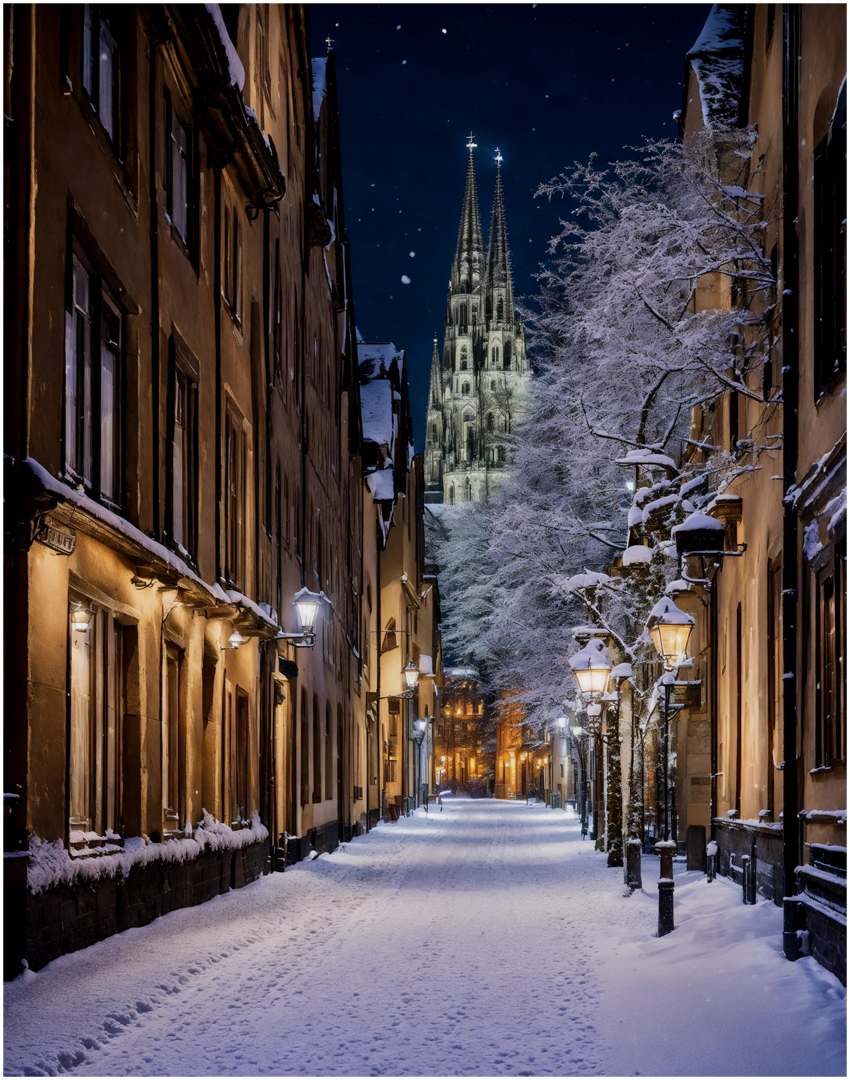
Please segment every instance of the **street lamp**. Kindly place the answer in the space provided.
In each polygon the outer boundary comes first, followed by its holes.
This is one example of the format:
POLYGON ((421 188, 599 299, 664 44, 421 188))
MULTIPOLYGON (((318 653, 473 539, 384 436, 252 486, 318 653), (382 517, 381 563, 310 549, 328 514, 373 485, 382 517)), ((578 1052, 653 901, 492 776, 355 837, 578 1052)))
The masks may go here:
POLYGON ((403 673, 408 693, 412 695, 416 690, 418 686, 420 675, 419 667, 411 657, 404 668, 403 673))
POLYGON ((684 661, 688 642, 695 621, 693 616, 683 611, 667 596, 655 603, 646 625, 654 646, 661 658, 666 672, 662 679, 664 707, 660 757, 661 773, 663 780, 663 832, 665 842, 672 842, 673 820, 671 801, 672 787, 670 775, 670 696, 674 678, 672 673, 684 661))
POLYGON ((612 667, 611 663, 605 654, 605 645, 599 638, 592 638, 582 650, 572 656, 569 661, 580 690, 586 700, 597 701, 604 695, 612 667))
POLYGON ((664 597, 655 604, 646 623, 653 645, 661 657, 666 671, 671 671, 678 666, 685 654, 692 629, 695 621, 693 616, 680 609, 670 597, 664 597))
POLYGON ((301 631, 297 633, 278 632, 277 638, 283 640, 291 640, 296 647, 314 647, 316 638, 316 625, 319 608, 322 602, 326 598, 323 592, 315 593, 304 587, 295 594, 293 601, 299 618, 301 631))

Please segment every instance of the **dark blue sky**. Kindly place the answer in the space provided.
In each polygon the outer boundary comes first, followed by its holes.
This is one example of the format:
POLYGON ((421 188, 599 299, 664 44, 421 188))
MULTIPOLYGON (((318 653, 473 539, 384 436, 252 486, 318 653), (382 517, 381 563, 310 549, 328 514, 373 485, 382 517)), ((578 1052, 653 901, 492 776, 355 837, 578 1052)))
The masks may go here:
POLYGON ((358 328, 366 340, 389 340, 406 349, 418 450, 422 449, 433 334, 442 334, 448 279, 457 239, 470 131, 478 145, 475 156, 483 230, 488 233, 495 175, 494 148, 502 150, 506 209, 516 297, 534 294, 534 278, 564 206, 533 197, 538 185, 595 151, 603 162, 623 156, 644 137, 676 136, 672 113, 680 107, 686 51, 694 44, 711 6, 702 3, 675 5, 557 4, 494 5, 436 4, 311 4, 310 11, 314 55, 325 55, 327 34, 333 38, 338 80, 346 230, 351 244, 353 295, 358 328))

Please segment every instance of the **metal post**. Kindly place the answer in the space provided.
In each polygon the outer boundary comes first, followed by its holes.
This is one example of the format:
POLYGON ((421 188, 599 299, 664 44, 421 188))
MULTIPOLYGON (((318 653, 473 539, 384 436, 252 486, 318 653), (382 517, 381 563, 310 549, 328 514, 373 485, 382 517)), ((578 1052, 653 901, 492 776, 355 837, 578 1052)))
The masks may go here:
POLYGON ((676 843, 668 839, 655 845, 655 849, 660 859, 660 875, 658 883, 659 897, 658 920, 658 937, 664 936, 674 930, 674 890, 673 867, 673 853, 676 847, 676 843))

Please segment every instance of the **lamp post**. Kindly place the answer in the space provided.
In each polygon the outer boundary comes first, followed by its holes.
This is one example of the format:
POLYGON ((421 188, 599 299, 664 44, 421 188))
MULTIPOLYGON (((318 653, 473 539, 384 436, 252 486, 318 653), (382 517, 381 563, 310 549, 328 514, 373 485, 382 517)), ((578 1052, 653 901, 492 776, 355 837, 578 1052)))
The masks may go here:
POLYGON ((413 724, 413 728, 411 737, 414 741, 416 745, 416 766, 414 778, 414 807, 420 802, 421 789, 421 778, 422 772, 421 749, 424 737, 426 732, 428 721, 424 719, 417 719, 413 724))
MULTIPOLYGON (((570 658, 569 662, 580 691, 586 702, 588 718, 595 721, 593 733, 598 747, 600 738, 601 701, 606 691, 612 666, 607 656, 604 643, 599 638, 591 638, 585 647, 570 658)), ((599 831, 597 827, 598 809, 594 814, 594 838, 599 841, 599 831)))
POLYGON ((673 877, 673 852, 676 846, 673 836, 675 831, 671 802, 669 730, 670 694, 676 668, 684 661, 688 642, 694 623, 694 617, 683 611, 669 597, 665 597, 652 608, 647 624, 651 639, 662 660, 665 672, 662 678, 664 697, 663 730, 660 749, 663 798, 664 840, 655 846, 660 859, 658 937, 663 936, 674 930, 673 877))
POLYGON ((664 597, 653 607, 647 622, 647 627, 651 640, 663 663, 665 674, 662 679, 664 707, 660 753, 661 776, 663 783, 661 804, 663 823, 663 840, 670 842, 674 831, 670 802, 671 788, 669 759, 670 755, 669 740, 670 699, 674 671, 685 659, 687 646, 694 623, 694 617, 680 609, 670 597, 664 597))
POLYGON ((571 738, 576 747, 579 769, 579 780, 576 793, 579 814, 581 825, 581 833, 583 839, 587 833, 587 800, 588 792, 586 755, 584 751, 584 739, 586 735, 585 729, 579 725, 572 725, 570 729, 571 738))
MULTIPOLYGON (((555 718, 555 734, 559 741, 558 748, 558 757, 562 764, 566 756, 566 747, 565 745, 569 723, 568 717, 563 712, 555 718)), ((560 783, 560 778, 558 778, 559 783, 558 786, 560 794, 561 808, 566 810, 566 796, 567 786, 566 782, 562 786, 560 783)), ((553 753, 553 781, 552 783, 553 789, 555 784, 554 769, 554 759, 555 755, 553 753)), ((566 772, 564 778, 566 780, 566 772)))

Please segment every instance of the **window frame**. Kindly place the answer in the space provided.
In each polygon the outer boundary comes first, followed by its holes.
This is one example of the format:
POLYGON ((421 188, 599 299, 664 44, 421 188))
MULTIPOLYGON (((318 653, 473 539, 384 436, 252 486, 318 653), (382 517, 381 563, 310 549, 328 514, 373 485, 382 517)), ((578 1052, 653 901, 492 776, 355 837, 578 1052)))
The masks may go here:
POLYGON ((75 235, 71 232, 68 247, 65 311, 65 348, 62 445, 63 475, 75 485, 82 484, 87 495, 123 514, 126 499, 124 471, 125 467, 124 422, 127 311, 115 298, 115 293, 75 235), (104 433, 107 428, 104 413, 104 347, 114 359, 112 386, 112 419, 111 473, 113 480, 110 491, 103 490, 106 479, 104 433), (77 284, 81 274, 88 280, 87 334, 81 338, 78 320, 77 284), (105 339, 104 328, 109 320, 117 329, 117 340, 105 339))
POLYGON ((196 564, 199 527, 199 390, 198 363, 172 332, 170 343, 169 369, 167 443, 171 450, 166 479, 166 517, 168 538, 173 548, 194 565, 196 564), (181 509, 182 537, 177 537, 176 516, 176 466, 178 459, 182 461, 181 489, 183 496, 183 505, 181 509), (177 454, 177 440, 179 389, 183 390, 183 443, 181 455, 177 454))
POLYGON ((166 213, 171 229, 171 235, 196 268, 199 257, 199 228, 197 140, 196 125, 191 121, 187 122, 182 111, 175 102, 175 95, 167 87, 164 92, 165 124, 165 171, 164 182, 166 198, 166 213), (174 134, 178 129, 183 132, 186 144, 183 153, 185 164, 184 194, 185 198, 185 221, 182 228, 175 214, 176 180, 175 157, 181 148, 174 134))
POLYGON ((126 708, 126 675, 127 645, 125 641, 125 628, 114 612, 71 589, 69 593, 69 607, 80 604, 92 612, 86 631, 78 630, 68 617, 68 655, 67 670, 68 732, 66 758, 67 814, 70 844, 80 843, 71 832, 123 835, 124 830, 123 813, 124 767, 123 738, 126 708), (75 650, 90 648, 85 671, 77 674, 88 679, 88 694, 82 695, 75 688, 75 650), (87 708, 88 716, 83 718, 80 708, 87 708))

